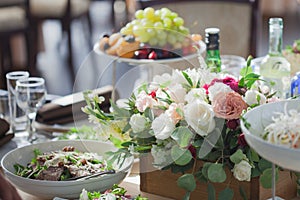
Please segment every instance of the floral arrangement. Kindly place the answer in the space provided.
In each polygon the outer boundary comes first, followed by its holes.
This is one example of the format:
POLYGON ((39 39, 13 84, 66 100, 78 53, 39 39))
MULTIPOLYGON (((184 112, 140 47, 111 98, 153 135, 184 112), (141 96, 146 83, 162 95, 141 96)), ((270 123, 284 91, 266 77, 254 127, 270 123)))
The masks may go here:
MULTIPOLYGON (((182 71, 174 70, 172 74, 156 75, 151 83, 146 83, 133 92, 132 96, 119 105, 112 102, 112 113, 105 113, 98 108, 104 98, 93 95, 90 91, 84 94, 87 104, 82 110, 89 115, 90 121, 96 124, 97 133, 105 140, 109 140, 119 147, 119 153, 113 153, 117 160, 117 155, 135 153, 151 153, 154 159, 153 166, 161 170, 170 169, 174 172, 184 173, 177 181, 178 186, 184 188, 187 192, 184 198, 188 200, 191 193, 195 189, 197 181, 212 183, 224 182, 227 178, 226 169, 230 171, 238 181, 250 181, 252 177, 260 176, 260 181, 264 187, 271 187, 271 164, 262 158, 252 149, 247 145, 240 127, 240 119, 247 110, 274 100, 274 94, 269 94, 269 89, 258 84, 259 75, 253 73, 250 64, 251 58, 248 58, 246 67, 241 70, 241 76, 237 78, 227 74, 217 73, 212 73, 204 67, 193 69, 187 69, 182 71), (198 165, 197 159, 202 161, 203 165, 198 165)), ((227 188, 218 194, 220 199, 232 199, 234 195, 233 189, 227 188)), ((213 185, 208 183, 209 194, 215 194, 213 185)))

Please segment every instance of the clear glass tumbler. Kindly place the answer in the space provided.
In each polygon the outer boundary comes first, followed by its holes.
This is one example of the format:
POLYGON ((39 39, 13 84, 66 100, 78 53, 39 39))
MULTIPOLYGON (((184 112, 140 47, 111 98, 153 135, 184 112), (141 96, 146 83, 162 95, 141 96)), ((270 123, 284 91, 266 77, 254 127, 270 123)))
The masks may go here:
POLYGON ((14 133, 18 132, 23 131, 26 129, 26 124, 27 120, 26 119, 25 112, 23 111, 17 106, 15 93, 16 82, 17 80, 27 78, 29 77, 29 72, 25 71, 14 71, 6 74, 7 84, 9 110, 10 122, 10 132, 14 132, 14 133))

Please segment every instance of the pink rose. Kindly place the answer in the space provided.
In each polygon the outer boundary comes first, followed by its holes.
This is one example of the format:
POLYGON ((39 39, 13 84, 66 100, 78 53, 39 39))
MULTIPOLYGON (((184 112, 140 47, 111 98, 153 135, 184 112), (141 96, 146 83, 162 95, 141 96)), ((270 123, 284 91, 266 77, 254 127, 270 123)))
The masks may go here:
POLYGON ((229 120, 234 119, 238 119, 240 116, 243 110, 247 108, 247 105, 243 99, 238 93, 234 92, 224 93, 225 92, 221 92, 216 95, 215 96, 213 101, 212 104, 215 115, 216 116, 220 118, 228 119, 229 120))

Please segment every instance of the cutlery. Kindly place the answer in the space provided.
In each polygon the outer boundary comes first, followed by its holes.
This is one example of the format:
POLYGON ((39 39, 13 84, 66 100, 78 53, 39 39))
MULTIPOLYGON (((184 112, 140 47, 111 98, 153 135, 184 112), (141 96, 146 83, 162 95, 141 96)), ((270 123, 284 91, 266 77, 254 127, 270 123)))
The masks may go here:
POLYGON ((115 170, 111 169, 113 170, 103 171, 89 175, 87 175, 76 177, 69 178, 64 180, 65 181, 81 180, 85 180, 96 177, 106 174, 112 174, 116 173, 115 170))

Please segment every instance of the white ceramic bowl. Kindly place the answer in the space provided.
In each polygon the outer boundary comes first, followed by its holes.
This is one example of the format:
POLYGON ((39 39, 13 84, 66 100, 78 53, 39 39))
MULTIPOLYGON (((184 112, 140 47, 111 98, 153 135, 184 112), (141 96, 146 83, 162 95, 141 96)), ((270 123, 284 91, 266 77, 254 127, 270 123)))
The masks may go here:
POLYGON ((87 180, 63 181, 55 181, 37 180, 21 177, 14 174, 15 173, 14 164, 18 163, 26 166, 34 156, 33 150, 36 148, 43 152, 47 152, 53 150, 61 150, 65 146, 71 145, 76 149, 83 152, 92 152, 101 155, 108 151, 113 151, 117 149, 111 144, 98 141, 80 140, 69 140, 67 141, 53 141, 35 144, 16 149, 9 152, 1 159, 1 164, 8 179, 20 189, 25 192, 41 198, 53 199, 54 197, 69 198, 78 198, 83 188, 89 191, 104 191, 110 188, 115 184, 119 184, 126 177, 130 170, 134 159, 133 157, 126 159, 122 166, 115 166, 116 172, 115 174, 109 174, 87 180))
POLYGON ((251 126, 249 130, 245 128, 245 123, 241 120, 241 127, 245 135, 246 140, 249 145, 260 155, 267 160, 276 164, 277 165, 289 170, 296 171, 300 172, 300 149, 294 149, 278 145, 272 144, 262 139, 264 132, 264 128, 268 125, 273 122, 271 117, 277 112, 283 113, 286 105, 287 110, 295 109, 300 113, 300 99, 296 100, 288 100, 277 102, 265 104, 255 108, 247 112, 244 116, 246 120, 251 126))

